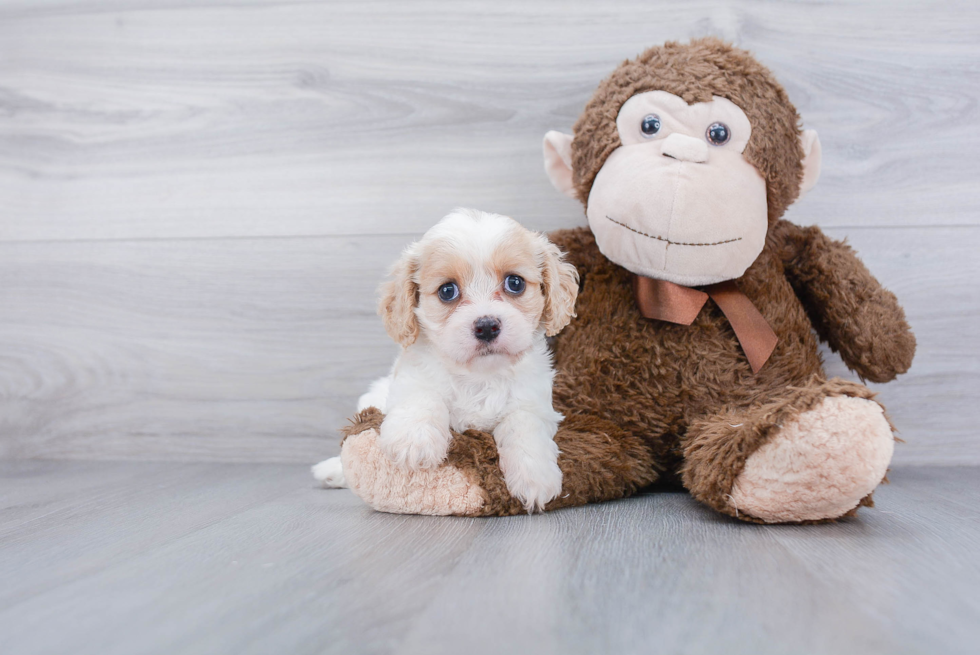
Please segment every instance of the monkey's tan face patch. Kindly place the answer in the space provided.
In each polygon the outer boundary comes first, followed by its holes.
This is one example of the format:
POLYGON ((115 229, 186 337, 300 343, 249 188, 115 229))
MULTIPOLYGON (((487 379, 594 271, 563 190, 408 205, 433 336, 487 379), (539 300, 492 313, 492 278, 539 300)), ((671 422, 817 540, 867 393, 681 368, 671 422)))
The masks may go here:
POLYGON ((756 169, 741 156, 751 136, 751 126, 743 111, 729 100, 716 97, 710 102, 689 105, 680 98, 664 91, 652 91, 633 96, 622 106, 616 121, 622 145, 611 154, 595 178, 588 201, 587 214, 599 248, 608 258, 637 274, 690 286, 708 284, 740 277, 762 251, 769 223, 765 181, 756 169))

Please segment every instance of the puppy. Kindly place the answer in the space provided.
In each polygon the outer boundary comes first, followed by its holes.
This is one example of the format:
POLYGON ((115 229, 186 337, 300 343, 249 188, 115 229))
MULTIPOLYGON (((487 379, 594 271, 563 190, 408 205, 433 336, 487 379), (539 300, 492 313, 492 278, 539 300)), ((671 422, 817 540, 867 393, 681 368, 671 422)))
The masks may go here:
MULTIPOLYGON (((578 272, 544 236, 527 230, 509 217, 471 210, 456 209, 405 250, 383 287, 379 310, 389 335, 403 347, 389 375, 376 381, 358 402, 358 411, 373 405, 386 414, 377 444, 394 463, 411 470, 436 467, 445 460, 451 439, 450 429, 460 432, 470 429, 492 431, 508 490, 531 512, 539 511, 562 490, 562 474, 557 464, 559 451, 553 439, 562 417, 552 406, 553 371, 545 337, 557 334, 571 319, 578 290, 578 272)), ((328 487, 345 486, 339 458, 331 458, 313 467, 314 476, 328 487)))

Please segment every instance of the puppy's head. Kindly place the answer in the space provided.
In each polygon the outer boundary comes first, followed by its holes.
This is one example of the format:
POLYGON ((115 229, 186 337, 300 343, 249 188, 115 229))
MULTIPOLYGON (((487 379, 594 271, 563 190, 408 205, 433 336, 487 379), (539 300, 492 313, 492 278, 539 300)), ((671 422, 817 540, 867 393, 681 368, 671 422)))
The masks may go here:
POLYGON ((578 288, 578 276, 574 266, 562 260, 562 252, 542 235, 525 229, 512 219, 499 215, 463 209, 454 211, 407 248, 392 270, 390 278, 383 286, 379 312, 391 337, 405 347, 414 343, 422 330, 433 345, 446 356, 459 364, 512 362, 529 350, 539 329, 549 336, 556 334, 572 319, 578 288))

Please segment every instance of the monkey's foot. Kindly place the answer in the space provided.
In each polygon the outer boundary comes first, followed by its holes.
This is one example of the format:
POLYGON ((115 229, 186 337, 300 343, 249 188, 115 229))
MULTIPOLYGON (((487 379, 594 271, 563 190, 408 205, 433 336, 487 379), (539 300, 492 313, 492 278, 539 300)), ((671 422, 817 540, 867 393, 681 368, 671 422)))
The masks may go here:
POLYGON ((476 515, 485 503, 485 492, 456 467, 446 464, 433 469, 409 470, 398 466, 385 456, 377 444, 378 429, 372 428, 347 437, 342 445, 341 458, 347 484, 359 497, 376 510, 393 513, 439 515, 476 515))
POLYGON ((825 397, 813 408, 800 414, 783 426, 748 458, 742 471, 734 481, 729 498, 732 508, 768 523, 810 521, 840 517, 857 508, 883 479, 892 456, 894 443, 891 427, 880 405, 872 400, 847 396, 825 397))

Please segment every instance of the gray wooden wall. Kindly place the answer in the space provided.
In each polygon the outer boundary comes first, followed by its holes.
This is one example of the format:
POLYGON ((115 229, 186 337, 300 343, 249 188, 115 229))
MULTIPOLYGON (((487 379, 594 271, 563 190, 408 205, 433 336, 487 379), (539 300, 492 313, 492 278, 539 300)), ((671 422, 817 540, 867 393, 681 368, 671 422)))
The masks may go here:
MULTIPOLYGON (((980 6, 972 1, 928 3, 888 0, 869 2, 706 2, 679 0, 624 2, 398 2, 291 2, 211 0, 68 1, 0 0, 0 456, 25 458, 144 459, 310 462, 336 452, 337 431, 371 378, 384 372, 395 352, 374 313, 374 288, 400 248, 456 205, 507 213, 539 230, 585 224, 580 206, 554 192, 541 169, 540 139, 547 129, 569 130, 597 82, 622 60, 664 40, 716 34, 752 50, 779 75, 809 126, 819 130, 824 148, 824 178, 790 213, 789 218, 849 239, 879 278, 900 296, 920 342, 912 372, 879 390, 906 442, 896 450, 902 463, 980 463, 980 290, 980 6)), ((830 355, 832 371, 846 370, 830 355)))

